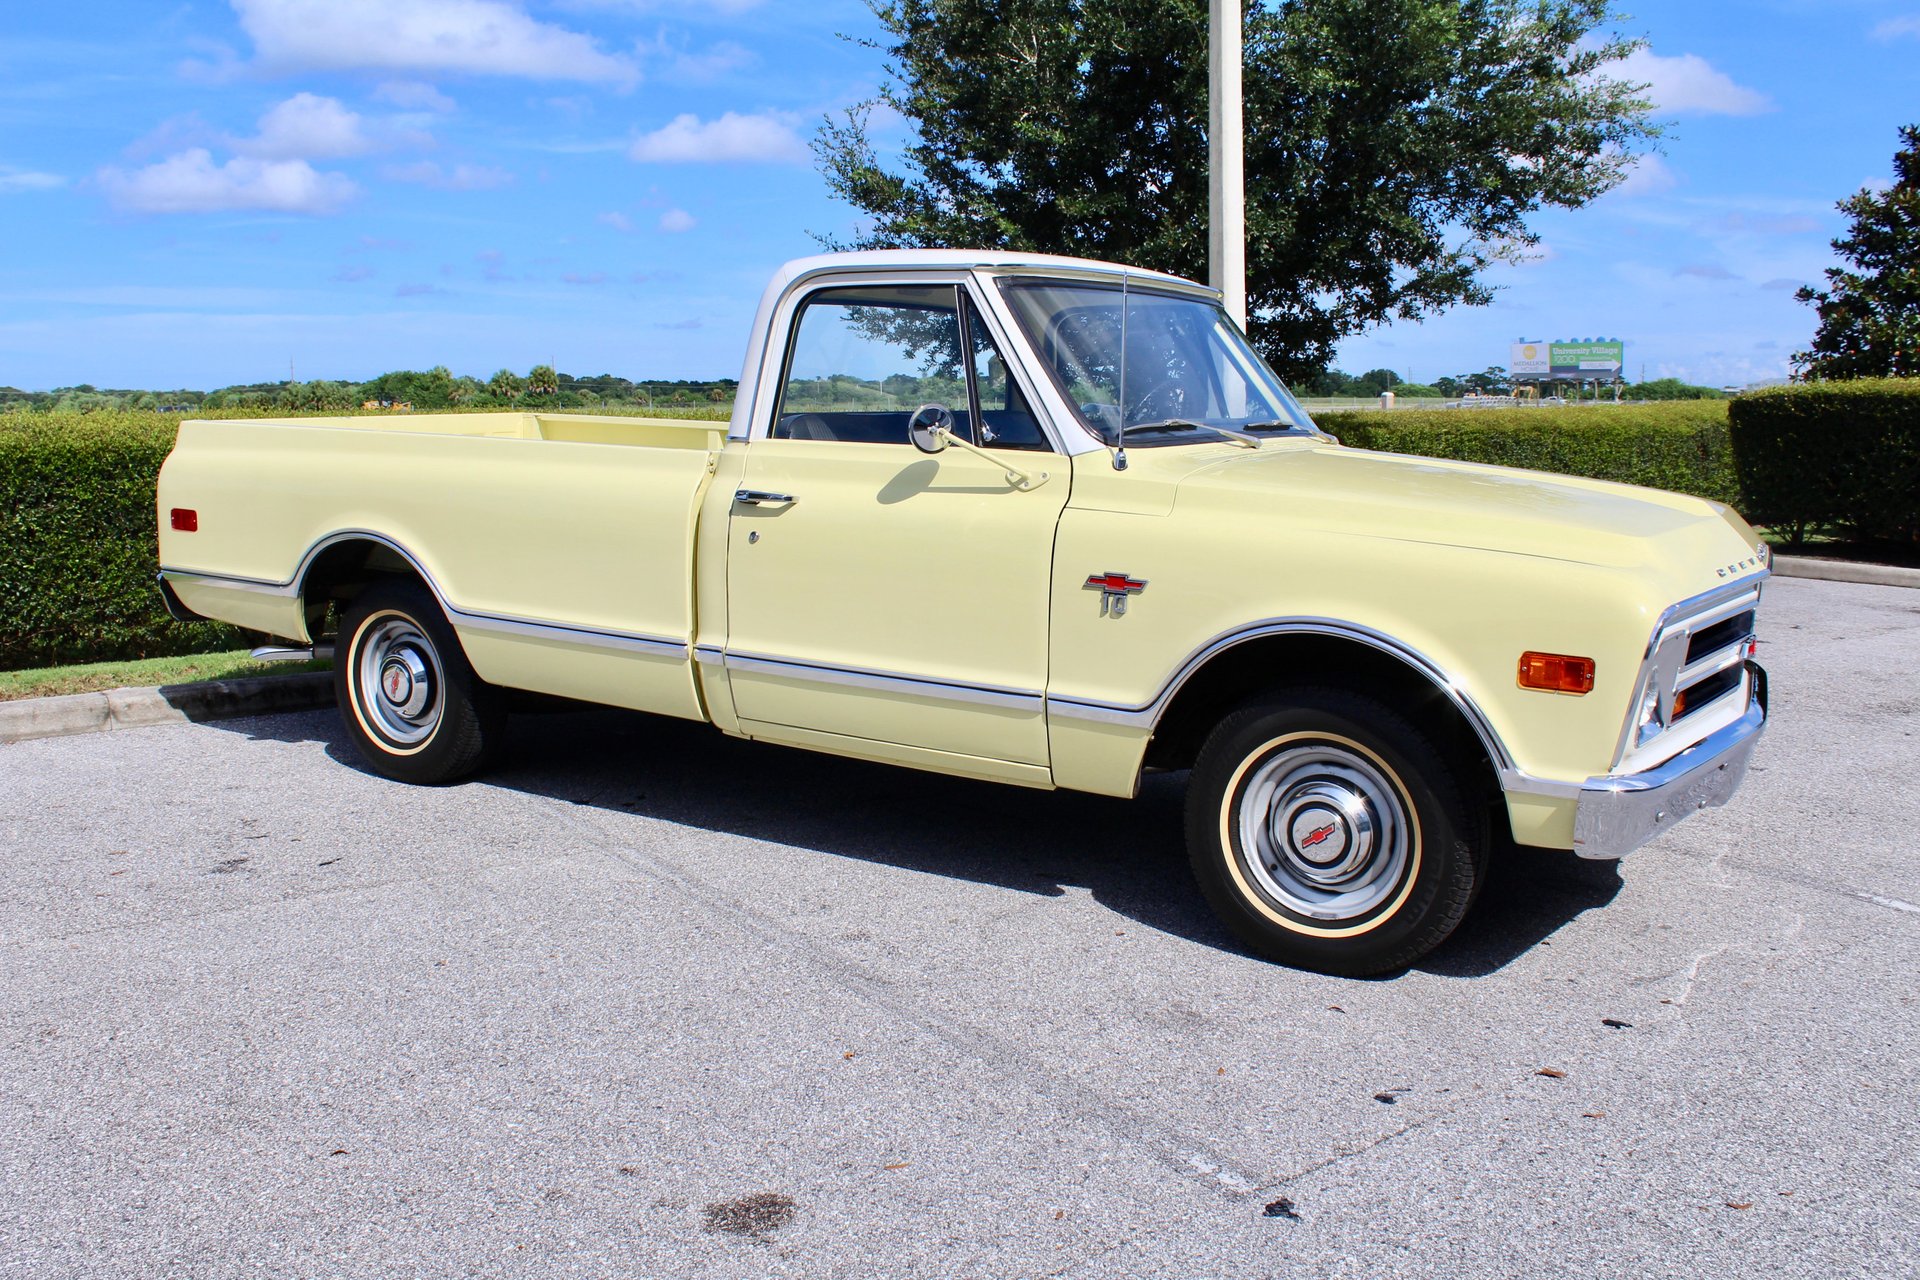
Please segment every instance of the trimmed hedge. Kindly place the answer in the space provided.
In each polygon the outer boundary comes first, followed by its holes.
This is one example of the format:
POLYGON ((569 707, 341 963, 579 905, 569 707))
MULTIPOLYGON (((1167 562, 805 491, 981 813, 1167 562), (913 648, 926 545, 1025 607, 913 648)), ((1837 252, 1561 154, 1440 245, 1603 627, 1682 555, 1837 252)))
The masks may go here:
POLYGON ((1363 411, 1317 415, 1318 422, 1348 445, 1376 450, 1540 470, 1678 491, 1743 507, 1729 440, 1727 401, 1688 401, 1626 406, 1599 405, 1544 408, 1363 411))
POLYGON ((1860 542, 1920 546, 1920 378, 1820 382, 1775 388, 1740 397, 1730 405, 1732 444, 1738 473, 1754 519, 1788 533, 1796 543, 1812 530, 1835 529, 1860 542))
POLYGON ((246 633, 220 624, 178 624, 166 614, 153 581, 157 566, 155 487, 158 471, 173 442, 177 421, 156 413, 51 414, 25 412, 0 414, 0 670, 232 649, 246 643, 246 633))

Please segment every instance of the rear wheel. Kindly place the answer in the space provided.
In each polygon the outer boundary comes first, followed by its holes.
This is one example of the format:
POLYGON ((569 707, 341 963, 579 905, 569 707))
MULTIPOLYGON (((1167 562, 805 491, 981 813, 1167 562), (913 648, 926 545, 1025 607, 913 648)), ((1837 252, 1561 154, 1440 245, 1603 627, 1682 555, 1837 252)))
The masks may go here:
POLYGON ((1255 701, 1224 718, 1209 737, 1193 770, 1186 811, 1189 850, 1200 887, 1225 923, 1255 951, 1283 963, 1334 974, 1364 976, 1404 967, 1441 943, 1462 919, 1483 877, 1488 842, 1485 818, 1464 801, 1465 788, 1431 742, 1403 717, 1369 698, 1339 689, 1304 689, 1255 701))
POLYGON ((504 705, 498 690, 478 680, 435 599, 418 583, 396 580, 379 582, 366 589, 344 609, 334 671, 337 700, 354 745, 373 769, 391 778, 415 784, 438 784, 458 780, 481 768, 497 750, 505 729, 504 705))

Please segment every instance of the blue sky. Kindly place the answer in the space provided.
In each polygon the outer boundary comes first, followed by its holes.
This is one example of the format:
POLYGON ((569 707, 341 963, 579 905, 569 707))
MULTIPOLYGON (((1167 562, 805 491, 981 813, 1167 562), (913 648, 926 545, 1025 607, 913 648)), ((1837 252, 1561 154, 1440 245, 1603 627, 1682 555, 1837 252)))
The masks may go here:
MULTIPOLYGON (((651 378, 734 376, 762 283, 780 261, 817 250, 812 234, 848 235, 856 213, 830 198, 805 146, 821 117, 872 95, 881 55, 838 36, 877 34, 860 0, 203 0, 185 4, 91 0, 87 4, 10 6, 0 41, 0 385, 216 386, 297 376, 362 379, 391 368, 441 365, 480 376, 551 360, 567 371, 651 378)), ((1626 187, 1584 210, 1541 215, 1539 260, 1496 270, 1497 302, 1349 339, 1338 363, 1353 372, 1386 365, 1418 381, 1502 362, 1514 338, 1626 338, 1629 373, 1732 384, 1779 376, 1812 332, 1811 313, 1790 295, 1830 263, 1836 200, 1889 175, 1896 126, 1920 121, 1920 0, 1644 0, 1622 27, 1652 43, 1630 71, 1650 82, 1673 133, 1626 187)))

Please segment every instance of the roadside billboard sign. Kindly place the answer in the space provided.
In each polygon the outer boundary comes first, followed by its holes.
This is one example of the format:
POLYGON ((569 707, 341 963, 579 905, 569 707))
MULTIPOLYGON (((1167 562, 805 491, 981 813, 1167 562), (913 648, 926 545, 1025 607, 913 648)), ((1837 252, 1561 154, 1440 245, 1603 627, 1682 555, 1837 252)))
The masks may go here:
POLYGON ((1559 380, 1610 379, 1619 376, 1625 364, 1623 342, 1615 339, 1571 342, 1523 342, 1513 344, 1510 351, 1509 372, 1515 379, 1548 378, 1559 380))
POLYGON ((1543 342, 1531 343, 1514 343, 1510 351, 1509 372, 1515 378, 1548 376, 1550 370, 1550 344, 1543 342))

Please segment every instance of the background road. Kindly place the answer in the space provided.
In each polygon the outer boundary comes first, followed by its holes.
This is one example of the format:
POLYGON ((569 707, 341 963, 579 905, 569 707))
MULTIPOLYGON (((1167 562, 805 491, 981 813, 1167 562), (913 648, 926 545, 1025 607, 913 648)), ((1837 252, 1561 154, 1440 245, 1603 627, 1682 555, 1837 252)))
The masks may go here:
POLYGON ((1920 1268, 1920 1021, 1914 981, 1919 944, 1920 591, 1778 579, 1761 613, 1775 719, 1741 795, 1616 865, 1541 853, 1505 862, 1461 932, 1426 963, 1390 980, 1346 981, 1282 969, 1240 954, 1212 921, 1184 868, 1177 783, 1159 779, 1138 803, 1003 789, 734 742, 701 727, 604 712, 525 717, 506 765, 482 783, 411 790, 360 771, 331 712, 54 739, 0 747, 0 1276, 1740 1276, 1897 1276, 1920 1268))

